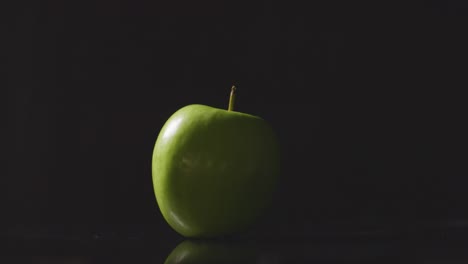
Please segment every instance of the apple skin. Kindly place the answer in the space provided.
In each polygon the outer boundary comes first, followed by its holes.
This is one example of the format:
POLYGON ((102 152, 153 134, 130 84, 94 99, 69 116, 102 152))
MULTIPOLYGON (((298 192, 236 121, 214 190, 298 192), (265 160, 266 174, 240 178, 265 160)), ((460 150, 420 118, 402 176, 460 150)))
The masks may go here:
POLYGON ((174 113, 164 125, 159 134, 154 147, 152 163, 152 173, 155 196, 161 213, 169 225, 180 234, 186 237, 213 237, 233 234, 244 231, 253 224, 270 204, 279 181, 280 163, 279 143, 275 134, 270 125, 260 117, 234 111, 229 111, 202 105, 195 104, 183 107, 174 113))

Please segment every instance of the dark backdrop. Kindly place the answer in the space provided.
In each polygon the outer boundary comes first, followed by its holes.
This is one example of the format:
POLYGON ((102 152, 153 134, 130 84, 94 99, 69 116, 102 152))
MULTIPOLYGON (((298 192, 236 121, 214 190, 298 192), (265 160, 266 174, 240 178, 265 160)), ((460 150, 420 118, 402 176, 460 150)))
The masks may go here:
POLYGON ((277 1, 260 1, 243 4, 232 1, 98 1, 69 4, 52 0, 12 6, 7 9, 10 19, 3 26, 2 61, 7 78, 7 115, 5 144, 7 148, 6 198, 2 218, 12 226, 50 227, 96 229, 142 229, 168 233, 172 232, 161 217, 154 198, 151 179, 151 158, 153 146, 160 129, 170 115, 185 104, 197 103, 226 108, 231 84, 238 86, 237 110, 258 115, 270 122, 279 135, 282 148, 282 183, 272 209, 264 224, 273 230, 284 230, 304 233, 316 224, 343 221, 350 223, 377 223, 400 227, 407 223, 423 219, 459 222, 467 217, 465 124, 467 120, 462 92, 466 87, 467 53, 466 26, 468 5, 460 1, 418 1, 401 5, 393 3, 357 4, 352 1, 318 1, 303 5, 277 1))

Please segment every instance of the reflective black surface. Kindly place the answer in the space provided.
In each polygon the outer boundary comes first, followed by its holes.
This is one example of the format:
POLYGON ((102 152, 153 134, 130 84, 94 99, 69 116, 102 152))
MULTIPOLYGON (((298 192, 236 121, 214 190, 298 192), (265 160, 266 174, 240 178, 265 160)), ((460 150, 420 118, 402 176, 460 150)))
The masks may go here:
POLYGON ((211 240, 186 239, 172 232, 166 234, 153 232, 141 226, 132 231, 84 232, 84 229, 71 231, 54 229, 43 230, 20 227, 10 228, 8 236, 4 236, 0 260, 5 263, 142 263, 301 263, 465 263, 468 259, 468 235, 467 223, 454 223, 449 228, 422 223, 407 230, 388 230, 377 232, 360 232, 338 231, 339 226, 335 222, 336 232, 329 230, 324 226, 323 232, 298 234, 286 233, 269 234, 256 232, 211 240))

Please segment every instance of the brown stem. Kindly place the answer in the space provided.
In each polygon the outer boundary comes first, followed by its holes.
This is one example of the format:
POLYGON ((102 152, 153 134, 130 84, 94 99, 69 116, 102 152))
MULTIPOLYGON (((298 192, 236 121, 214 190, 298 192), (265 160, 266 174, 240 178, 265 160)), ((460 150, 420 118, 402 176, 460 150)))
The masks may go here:
POLYGON ((234 106, 236 93, 235 95, 236 86, 235 88, 234 84, 231 88, 230 96, 229 101, 228 111, 234 111, 234 106))

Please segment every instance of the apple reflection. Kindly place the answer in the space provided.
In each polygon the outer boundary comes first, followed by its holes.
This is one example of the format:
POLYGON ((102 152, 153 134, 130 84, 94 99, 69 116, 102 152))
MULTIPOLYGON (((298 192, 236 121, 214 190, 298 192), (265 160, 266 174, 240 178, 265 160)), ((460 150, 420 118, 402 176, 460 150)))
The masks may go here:
POLYGON ((165 264, 177 264, 190 263, 192 264, 201 263, 257 263, 258 257, 256 250, 251 246, 240 243, 234 242, 203 241, 194 240, 185 240, 178 245, 168 256, 166 259, 165 264))

